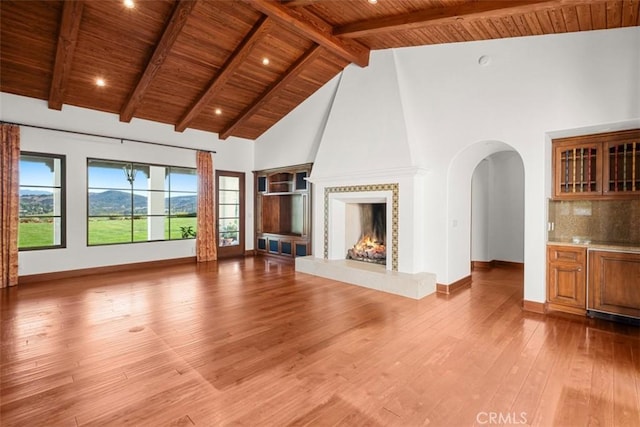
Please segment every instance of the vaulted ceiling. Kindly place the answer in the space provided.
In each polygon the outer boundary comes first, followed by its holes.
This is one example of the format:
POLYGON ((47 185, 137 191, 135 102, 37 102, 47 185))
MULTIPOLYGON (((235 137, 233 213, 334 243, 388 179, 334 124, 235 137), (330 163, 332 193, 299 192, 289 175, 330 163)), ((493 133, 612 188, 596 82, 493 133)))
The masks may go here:
POLYGON ((263 133, 348 65, 367 67, 371 50, 411 46, 604 29, 639 25, 639 0, 471 0, 258 0, 132 0, 134 7, 128 8, 123 0, 77 1, 2 1, 0 12, 0 91, 46 100, 50 108, 59 110, 66 104, 118 114, 123 123, 138 118, 174 125, 177 132, 192 128, 218 133, 221 139, 233 136, 255 139, 263 133))

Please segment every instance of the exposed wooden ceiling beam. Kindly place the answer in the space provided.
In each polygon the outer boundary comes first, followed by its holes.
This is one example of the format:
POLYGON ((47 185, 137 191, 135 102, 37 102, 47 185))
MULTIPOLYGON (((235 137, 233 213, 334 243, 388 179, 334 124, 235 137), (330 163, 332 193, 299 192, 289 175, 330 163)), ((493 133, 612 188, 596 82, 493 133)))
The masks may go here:
POLYGON ((342 39, 333 35, 333 30, 332 26, 320 18, 308 12, 285 6, 282 3, 268 0, 243 0, 262 13, 269 16, 281 24, 322 46, 328 50, 345 59, 362 67, 368 66, 370 49, 362 44, 354 40, 342 39))
POLYGON ((181 32, 196 4, 198 0, 181 0, 175 7, 172 15, 157 45, 151 58, 148 63, 144 72, 120 113, 120 120, 129 123, 157 73, 160 69, 170 51, 174 43, 181 32))
POLYGON ((82 17, 82 13, 84 5, 83 1, 64 1, 63 8, 53 72, 49 95, 48 106, 52 109, 61 110, 63 104, 66 87, 70 74, 77 41, 77 37, 82 17))
POLYGON ((219 70, 205 91, 201 94, 196 102, 188 109, 186 113, 180 121, 175 127, 176 131, 181 132, 185 130, 189 125, 202 111, 209 103, 220 91, 251 52, 252 48, 257 44, 263 35, 267 32, 271 25, 270 19, 266 16, 262 16, 219 70))
POLYGON ((470 20, 483 19, 503 16, 508 13, 529 13, 560 6, 565 0, 516 0, 512 1, 496 0, 490 1, 469 2, 446 8, 432 8, 401 15, 384 17, 343 25, 334 29, 333 34, 344 37, 354 38, 394 31, 415 29, 438 25, 453 24, 463 20, 470 20))
POLYGON ((224 140, 233 134, 234 130, 249 118, 255 114, 267 103, 282 89, 302 72, 305 66, 315 60, 320 56, 322 50, 319 45, 315 45, 308 50, 273 83, 250 105, 243 111, 228 125, 219 133, 219 138, 224 140))

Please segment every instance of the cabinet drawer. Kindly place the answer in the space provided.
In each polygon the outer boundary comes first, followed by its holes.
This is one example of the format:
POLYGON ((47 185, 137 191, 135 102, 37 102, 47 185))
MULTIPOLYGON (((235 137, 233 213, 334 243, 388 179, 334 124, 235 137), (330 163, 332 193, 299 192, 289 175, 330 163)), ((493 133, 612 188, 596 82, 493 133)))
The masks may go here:
POLYGON ((547 250, 548 262, 553 263, 560 262, 565 263, 585 265, 586 259, 586 248, 579 247, 559 246, 554 246, 550 245, 547 250))

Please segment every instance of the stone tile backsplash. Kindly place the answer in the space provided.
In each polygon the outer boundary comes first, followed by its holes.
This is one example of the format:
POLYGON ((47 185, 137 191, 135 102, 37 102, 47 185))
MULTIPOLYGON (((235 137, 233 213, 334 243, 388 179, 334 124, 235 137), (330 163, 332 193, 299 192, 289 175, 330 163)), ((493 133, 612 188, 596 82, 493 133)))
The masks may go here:
POLYGON ((619 243, 640 245, 640 198, 629 200, 599 200, 559 201, 549 200, 549 222, 554 223, 554 230, 549 231, 548 241, 570 241, 574 239, 587 240, 604 243, 619 243))

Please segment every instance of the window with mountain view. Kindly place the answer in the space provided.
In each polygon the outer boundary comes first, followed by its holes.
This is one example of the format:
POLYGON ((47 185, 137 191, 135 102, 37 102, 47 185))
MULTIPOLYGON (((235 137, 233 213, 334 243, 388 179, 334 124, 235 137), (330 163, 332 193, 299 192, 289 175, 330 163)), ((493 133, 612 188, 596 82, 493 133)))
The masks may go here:
POLYGON ((65 229, 64 210, 65 202, 64 173, 65 157, 60 155, 22 152, 20 157, 19 172, 19 221, 18 244, 20 250, 59 248, 65 247, 65 229))
POLYGON ((195 238, 197 230, 197 180, 196 169, 188 168, 94 159, 88 159, 88 245, 98 245, 195 238))

